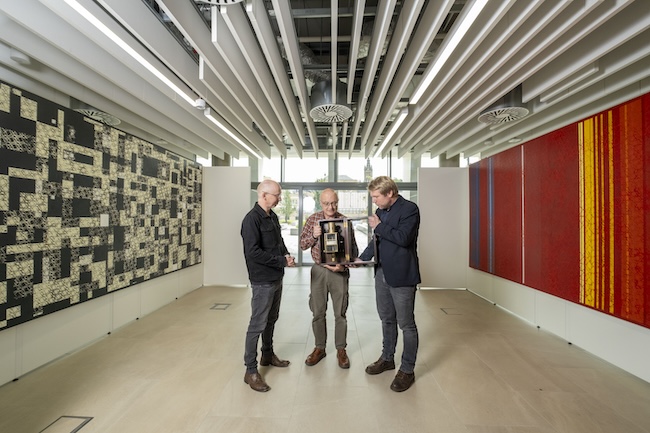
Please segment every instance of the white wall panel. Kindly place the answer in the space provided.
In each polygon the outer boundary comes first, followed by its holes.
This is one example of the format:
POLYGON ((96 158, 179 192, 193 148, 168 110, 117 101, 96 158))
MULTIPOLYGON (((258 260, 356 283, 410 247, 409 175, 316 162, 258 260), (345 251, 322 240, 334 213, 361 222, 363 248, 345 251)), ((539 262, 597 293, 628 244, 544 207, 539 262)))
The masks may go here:
POLYGON ((20 350, 22 354, 22 362, 19 366, 21 374, 32 370, 73 351, 103 336, 107 335, 110 330, 112 296, 104 296, 88 301, 43 317, 15 326, 20 334, 20 350))
POLYGON ((110 332, 171 302, 177 298, 201 286, 202 270, 201 265, 195 265, 104 296, 56 312, 4 330, 0 334, 0 385, 11 381, 33 370, 81 348, 106 335, 110 332))
POLYGON ((467 288, 466 278, 468 255, 469 199, 468 168, 420 168, 418 178, 418 204, 421 215, 421 222, 418 243, 422 287, 449 288, 467 288))
POLYGON ((650 383, 650 329, 645 328, 631 323, 545 293, 483 272, 469 269, 468 289, 542 329, 546 330, 650 383))
POLYGON ((176 273, 177 292, 176 297, 178 298, 198 288, 203 286, 203 263, 184 269, 183 272, 176 273))
MULTIPOLYGON (((476 270, 472 268, 468 268, 467 275, 467 287, 475 294, 491 301, 495 299, 494 290, 494 284, 495 278, 491 275, 487 273, 476 270)), ((469 260, 468 258, 466 264, 469 260)))
POLYGON ((509 311, 513 314, 529 322, 534 323, 535 317, 535 291, 525 286, 520 285, 511 281, 499 278, 499 282, 495 282, 493 293, 495 298, 490 299, 499 306, 509 311))
POLYGON ((142 308, 141 303, 141 293, 139 285, 130 289, 118 291, 112 294, 113 300, 112 323, 113 330, 119 328, 139 318, 141 315, 142 308))
POLYGON ((567 338, 567 302, 561 298, 538 291, 535 291, 536 301, 536 316, 534 321, 539 327, 559 336, 566 340, 567 338))
POLYGON ((9 382, 17 377, 17 368, 16 361, 17 357, 16 348, 16 339, 17 337, 15 328, 9 328, 0 333, 0 385, 9 382))
POLYGON ((168 276, 171 277, 163 279, 161 278, 155 278, 151 280, 148 280, 139 285, 142 300, 141 307, 141 317, 150 313, 164 306, 178 298, 178 272, 174 272, 168 276))
POLYGON ((645 328, 603 313, 572 303, 567 303, 568 315, 568 341, 645 380, 650 383, 650 330, 645 328))
POLYGON ((204 268, 203 285, 248 285, 248 277, 243 254, 243 246, 240 232, 242 220, 251 207, 250 202, 250 167, 205 167, 203 171, 203 199, 202 203, 203 217, 203 264, 204 268))

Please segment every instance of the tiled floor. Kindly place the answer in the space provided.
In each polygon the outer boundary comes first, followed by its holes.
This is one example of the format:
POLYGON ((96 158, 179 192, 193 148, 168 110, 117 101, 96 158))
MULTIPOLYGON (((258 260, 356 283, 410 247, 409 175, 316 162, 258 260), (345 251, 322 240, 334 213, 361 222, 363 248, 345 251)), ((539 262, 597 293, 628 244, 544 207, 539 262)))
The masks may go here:
MULTIPOLYGON (((328 356, 316 366, 307 367, 303 361, 313 348, 308 305, 309 268, 287 269, 281 314, 276 330, 276 353, 293 362, 289 368, 260 367, 272 390, 267 393, 256 393, 243 383, 243 342, 249 316, 249 288, 203 287, 90 346, 0 388, 0 433, 38 433, 62 416, 93 418, 78 431, 92 433, 328 432, 561 433, 650 433, 650 384, 621 370, 548 333, 541 331, 467 291, 427 290, 418 292, 415 312, 421 338, 414 386, 402 394, 389 390, 394 371, 375 376, 365 374, 364 367, 379 358, 381 343, 380 323, 376 313, 371 269, 352 270, 348 346, 352 367, 346 371, 337 366, 333 341, 328 341, 328 356), (217 304, 231 304, 226 308, 212 308, 217 304)), ((68 433, 75 418, 65 418, 44 432, 68 433)))

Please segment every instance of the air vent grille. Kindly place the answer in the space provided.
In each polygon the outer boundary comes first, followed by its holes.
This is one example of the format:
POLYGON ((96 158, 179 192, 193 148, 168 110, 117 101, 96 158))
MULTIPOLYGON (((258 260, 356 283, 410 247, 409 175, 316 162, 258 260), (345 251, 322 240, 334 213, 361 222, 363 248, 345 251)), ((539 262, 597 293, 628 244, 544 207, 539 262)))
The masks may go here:
POLYGON ((346 120, 352 115, 352 111, 346 106, 335 104, 328 104, 311 108, 310 115, 314 121, 319 122, 328 122, 326 123, 341 122, 346 120))
POLYGON ((118 125, 122 122, 117 118, 116 117, 104 112, 98 110, 92 109, 76 109, 75 111, 83 114, 91 119, 99 121, 110 126, 118 125))
POLYGON ((311 90, 311 102, 312 108, 309 114, 315 122, 331 123, 344 121, 351 117, 352 111, 348 106, 342 103, 346 100, 345 85, 339 81, 336 87, 337 92, 336 99, 336 103, 333 103, 332 90, 332 81, 322 81, 315 84, 311 90))
POLYGON ((491 106, 489 107, 478 116, 478 121, 490 125, 498 125, 520 120, 529 114, 529 110, 522 102, 522 90, 521 85, 519 85, 509 92, 491 106))
POLYGON ((494 109, 483 113, 477 118, 480 122, 491 125, 501 124, 518 120, 528 115, 529 111, 526 107, 505 107, 494 109))
POLYGON ((100 110, 72 97, 70 99, 70 108, 77 112, 82 114, 87 117, 111 126, 119 125, 122 121, 120 119, 110 114, 100 110))

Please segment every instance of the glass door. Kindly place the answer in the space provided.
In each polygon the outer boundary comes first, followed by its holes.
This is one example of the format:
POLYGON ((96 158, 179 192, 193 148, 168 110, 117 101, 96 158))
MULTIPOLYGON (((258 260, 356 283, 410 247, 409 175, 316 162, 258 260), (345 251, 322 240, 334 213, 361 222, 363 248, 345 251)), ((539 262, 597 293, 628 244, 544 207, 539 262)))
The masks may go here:
POLYGON ((299 245, 299 234, 300 236, 299 218, 300 202, 299 204, 300 191, 295 189, 282 189, 282 199, 278 205, 273 209, 277 215, 280 223, 282 236, 286 246, 292 256, 298 259, 300 250, 299 245))

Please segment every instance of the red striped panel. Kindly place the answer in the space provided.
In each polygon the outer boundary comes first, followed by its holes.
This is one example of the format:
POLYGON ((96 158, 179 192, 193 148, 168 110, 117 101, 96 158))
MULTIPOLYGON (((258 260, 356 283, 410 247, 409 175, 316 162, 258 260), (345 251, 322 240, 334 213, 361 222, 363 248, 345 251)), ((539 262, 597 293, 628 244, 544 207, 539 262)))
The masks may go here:
POLYGON ((472 217, 472 256, 480 269, 606 313, 650 328, 650 93, 558 130, 480 162, 470 185, 473 204, 472 217), (522 220, 522 172, 524 204, 522 220))
POLYGON ((494 273, 499 276, 519 283, 523 283, 522 276, 522 150, 520 146, 497 154, 492 159, 493 179, 494 251, 494 273))
POLYGON ((573 124, 524 144, 524 193, 525 197, 524 228, 524 265, 525 285, 529 286, 574 302, 578 301, 580 238, 577 228, 579 223, 578 157, 577 134, 576 125, 573 124))

